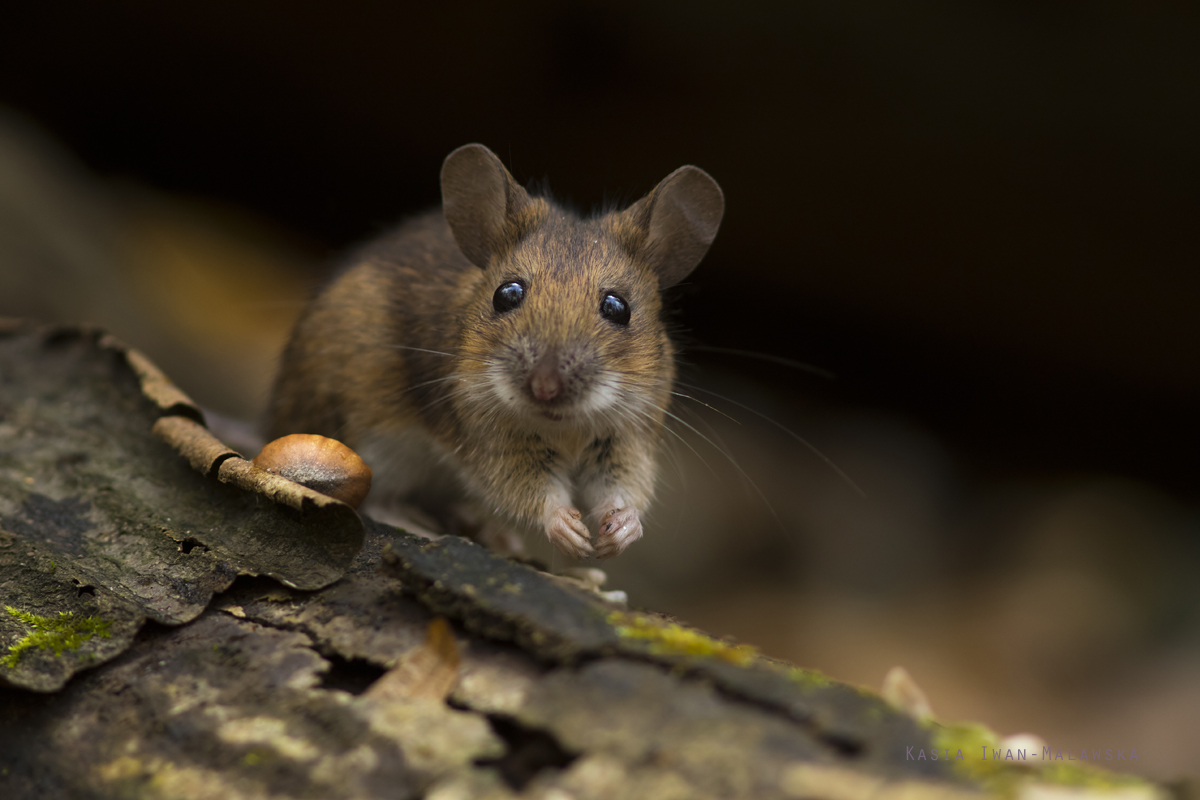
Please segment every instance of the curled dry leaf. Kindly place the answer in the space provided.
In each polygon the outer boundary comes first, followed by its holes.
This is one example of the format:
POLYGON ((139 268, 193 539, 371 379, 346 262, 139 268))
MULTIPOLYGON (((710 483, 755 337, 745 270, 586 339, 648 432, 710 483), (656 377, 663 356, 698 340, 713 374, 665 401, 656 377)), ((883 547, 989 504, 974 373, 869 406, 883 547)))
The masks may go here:
POLYGON ((436 617, 429 623, 424 644, 404 656, 397 666, 377 680, 366 692, 366 696, 381 700, 428 698, 440 701, 446 698, 458 680, 460 657, 451 627, 444 617, 436 617))
POLYGON ((215 594, 227 591, 238 575, 265 575, 306 591, 316 591, 342 578, 363 548, 363 520, 344 503, 252 466, 204 428, 202 412, 144 356, 96 328, 0 321, 0 409, 5 414, 0 437, 0 684, 38 692, 59 692, 76 673, 99 666, 129 649, 146 618, 167 626, 183 625, 201 616, 215 594))
POLYGON ((894 666, 885 677, 881 693, 884 699, 896 708, 906 713, 914 719, 921 721, 932 717, 932 710, 926 695, 906 670, 901 666, 894 666))
POLYGON ((370 491, 372 471, 353 450, 337 440, 310 434, 293 434, 269 442, 253 461, 255 466, 288 479, 339 500, 355 508, 359 507, 370 491))

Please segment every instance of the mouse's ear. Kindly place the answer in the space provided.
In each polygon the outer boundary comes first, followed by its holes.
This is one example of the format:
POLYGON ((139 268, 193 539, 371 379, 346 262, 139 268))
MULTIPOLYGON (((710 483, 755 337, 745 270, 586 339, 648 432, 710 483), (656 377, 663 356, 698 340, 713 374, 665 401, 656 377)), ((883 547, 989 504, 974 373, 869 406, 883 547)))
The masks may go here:
POLYGON ((441 181, 444 215, 461 251, 476 266, 486 269, 492 254, 512 244, 519 237, 521 213, 533 202, 525 190, 519 186, 497 156, 483 144, 467 144, 447 155, 441 171, 441 181))
POLYGON ((624 223, 632 226, 635 234, 634 246, 635 254, 651 266, 658 276, 660 288, 672 286, 686 277, 699 263, 708 250, 717 233, 724 211, 723 193, 713 178, 697 167, 688 165, 677 169, 661 182, 648 194, 622 213, 624 223))

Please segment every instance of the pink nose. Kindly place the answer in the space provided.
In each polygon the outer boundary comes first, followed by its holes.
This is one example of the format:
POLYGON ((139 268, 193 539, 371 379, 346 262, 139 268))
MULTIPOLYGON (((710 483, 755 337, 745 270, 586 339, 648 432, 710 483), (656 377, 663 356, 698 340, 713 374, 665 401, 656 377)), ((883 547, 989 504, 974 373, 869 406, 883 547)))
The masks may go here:
POLYGON ((530 375, 530 389, 536 399, 543 402, 553 400, 562 390, 562 379, 556 365, 543 361, 535 366, 530 375))

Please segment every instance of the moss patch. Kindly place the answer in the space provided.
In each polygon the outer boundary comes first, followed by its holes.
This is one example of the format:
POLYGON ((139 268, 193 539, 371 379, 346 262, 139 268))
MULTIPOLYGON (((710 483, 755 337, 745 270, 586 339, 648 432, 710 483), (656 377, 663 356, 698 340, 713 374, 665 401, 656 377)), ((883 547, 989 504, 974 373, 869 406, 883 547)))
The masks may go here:
POLYGON ((807 693, 832 686, 832 680, 819 671, 797 667, 791 667, 787 671, 788 678, 798 685, 807 693))
POLYGON ((952 768, 958 774, 997 796, 1005 798, 1017 797, 1021 786, 1032 783, 1044 783, 1100 789, 1139 787, 1151 788, 1151 784, 1135 776, 1113 773, 1101 768, 1050 761, 1035 760, 1019 762, 995 758, 1000 748, 1001 738, 985 726, 969 724, 945 724, 931 721, 926 724, 931 730, 934 747, 950 755, 952 768), (953 756, 960 751, 965 755, 960 761, 953 756))
POLYGON ((111 621, 93 617, 77 617, 71 612, 60 612, 57 617, 45 617, 19 610, 11 606, 5 606, 5 611, 15 619, 34 630, 11 646, 7 654, 0 658, 0 666, 15 669, 24 653, 31 650, 52 650, 55 656, 61 656, 64 652, 76 650, 94 636, 109 638, 111 621))
POLYGON ((649 652, 656 655, 685 656, 720 659, 740 666, 747 666, 759 657, 756 648, 746 645, 735 645, 727 643, 674 623, 663 623, 647 616, 615 612, 608 615, 607 619, 622 639, 646 641, 649 652))

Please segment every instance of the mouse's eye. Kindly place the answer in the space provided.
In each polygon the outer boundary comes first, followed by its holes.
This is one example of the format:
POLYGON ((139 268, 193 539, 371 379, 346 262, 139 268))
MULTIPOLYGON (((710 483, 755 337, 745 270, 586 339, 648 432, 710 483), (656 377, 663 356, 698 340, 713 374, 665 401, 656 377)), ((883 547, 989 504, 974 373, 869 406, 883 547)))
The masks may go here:
POLYGON ((524 284, 518 281, 510 281, 499 286, 493 296, 493 306, 498 313, 505 313, 518 307, 524 300, 526 290, 524 284))
POLYGON ((613 293, 607 293, 603 298, 600 305, 600 312, 603 317, 619 325, 628 325, 630 321, 630 311, 628 303, 621 297, 613 293))

